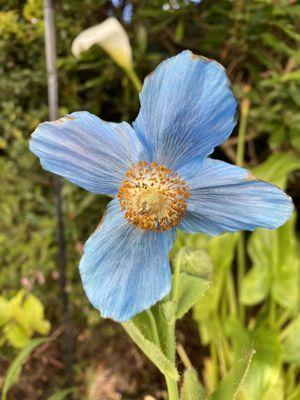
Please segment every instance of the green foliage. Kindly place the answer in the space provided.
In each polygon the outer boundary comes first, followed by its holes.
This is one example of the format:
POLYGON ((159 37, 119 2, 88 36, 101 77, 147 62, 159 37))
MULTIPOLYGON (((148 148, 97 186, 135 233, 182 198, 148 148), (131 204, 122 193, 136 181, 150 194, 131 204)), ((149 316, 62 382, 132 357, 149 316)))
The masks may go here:
MULTIPOLYGON (((164 299, 155 305, 149 310, 145 311, 134 317, 132 321, 123 323, 123 327, 132 339, 165 376, 169 392, 170 399, 177 395, 177 383, 179 376, 175 366, 175 349, 176 345, 175 332, 175 324, 177 319, 181 319, 205 293, 209 289, 212 265, 209 256, 203 251, 196 251, 186 248, 182 248, 176 256, 174 264, 174 273, 172 277, 172 289, 170 294, 164 299)), ((183 385, 181 393, 181 399, 204 399, 204 393, 201 385, 198 380, 196 371, 190 366, 185 372, 183 385)))
POLYGON ((205 280, 209 280, 212 276, 213 272, 213 265, 210 257, 206 251, 200 249, 196 250, 193 250, 187 247, 181 247, 175 258, 174 263, 180 262, 180 271, 184 272, 192 276, 196 276, 205 280))
POLYGON ((2 392, 2 400, 7 400, 7 394, 9 390, 12 386, 14 384, 18 381, 23 365, 28 357, 36 347, 43 343, 47 339, 41 338, 33 339, 27 343, 25 347, 21 350, 17 356, 12 362, 7 371, 3 385, 2 392))
POLYGON ((263 326, 257 328, 252 331, 247 331, 238 320, 230 320, 227 325, 228 334, 233 339, 236 357, 237 358, 242 350, 250 346, 254 346, 256 353, 243 384, 241 391, 245 399, 249 400, 253 398, 262 399, 267 390, 275 384, 279 376, 282 359, 282 347, 279 341, 278 332, 274 329, 267 328, 263 326))
POLYGON ((208 281, 198 277, 192 276, 188 274, 183 272, 180 277, 179 286, 179 290, 178 303, 176 313, 176 318, 182 318, 200 298, 202 298, 205 293, 209 287, 209 283, 208 281))
POLYGON ((135 324, 131 321, 123 323, 123 327, 131 338, 141 349, 145 354, 157 367, 163 374, 173 380, 177 381, 179 378, 178 373, 175 367, 168 358, 164 355, 160 349, 147 339, 145 337, 135 324))
MULTIPOLYGON (((195 306, 193 312, 194 319, 198 322, 201 335, 201 339, 204 344, 209 343, 215 336, 213 322, 215 313, 222 301, 222 293, 226 280, 226 276, 230 267, 234 257, 237 235, 235 234, 225 234, 221 236, 207 239, 205 244, 203 244, 203 235, 194 235, 199 237, 198 238, 199 247, 205 246, 211 257, 215 269, 215 273, 210 288, 195 306), (224 255, 223 249, 227 249, 224 255)), ((187 240, 189 240, 189 236, 187 236, 187 240)))
POLYGON ((284 336, 285 339, 283 343, 283 359, 288 362, 300 366, 300 316, 298 316, 286 327, 287 331, 284 336))
POLYGON ((205 395, 204 390, 202 386, 199 381, 197 373, 193 368, 190 368, 184 371, 182 388, 181 391, 181 395, 180 400, 205 400, 205 395))
POLYGON ((253 350, 248 352, 245 356, 237 360, 234 365, 230 372, 223 378, 218 387, 208 398, 210 400, 236 400, 238 392, 241 388, 248 374, 255 351, 253 350))
POLYGON ((2 335, 1 344, 4 344, 7 340, 10 345, 16 348, 21 348, 27 345, 34 333, 38 333, 42 335, 48 335, 50 328, 50 322, 44 318, 44 307, 37 297, 32 294, 27 294, 25 290, 22 289, 13 297, 8 302, 4 297, 0 297, 0 327, 2 330, 2 335))
POLYGON ((295 154, 291 153, 284 153, 280 154, 273 154, 269 156, 267 160, 259 165, 255 168, 253 170, 254 175, 258 178, 265 180, 274 184, 284 189, 286 189, 288 177, 294 171, 300 169, 300 161, 299 157, 295 154))
POLYGON ((297 244, 294 227, 295 219, 293 218, 287 222, 284 226, 275 231, 259 229, 253 233, 249 242, 248 250, 253 266, 245 277, 242 288, 241 301, 245 304, 249 305, 256 304, 260 302, 270 295, 273 300, 284 308, 294 310, 298 307, 299 301, 299 260, 297 252, 297 244))
POLYGON ((68 395, 72 394, 72 393, 76 392, 76 389, 74 388, 69 388, 71 389, 66 389, 58 392, 48 398, 48 400, 62 400, 68 397, 68 395))

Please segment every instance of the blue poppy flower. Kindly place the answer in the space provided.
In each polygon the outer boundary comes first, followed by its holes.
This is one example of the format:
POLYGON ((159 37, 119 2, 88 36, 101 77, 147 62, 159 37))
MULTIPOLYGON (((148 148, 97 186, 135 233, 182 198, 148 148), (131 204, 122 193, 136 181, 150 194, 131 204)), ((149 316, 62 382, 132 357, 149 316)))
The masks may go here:
POLYGON ((241 230, 252 230, 258 227, 274 229, 282 225, 291 215, 293 208, 291 199, 278 188, 268 183, 257 180, 246 170, 208 157, 216 147, 225 141, 234 128, 237 103, 230 89, 224 68, 217 62, 193 55, 190 51, 185 51, 159 64, 156 70, 146 78, 140 95, 141 109, 132 127, 127 123, 108 123, 87 112, 76 112, 53 122, 41 123, 33 134, 30 144, 30 150, 40 158, 43 168, 66 178, 77 185, 91 192, 113 196, 101 225, 87 241, 80 264, 80 271, 85 292, 91 303, 100 310, 103 317, 110 317, 117 321, 125 321, 154 304, 168 294, 171 284, 171 276, 168 253, 174 241, 176 228, 189 232, 202 232, 212 235, 241 230))

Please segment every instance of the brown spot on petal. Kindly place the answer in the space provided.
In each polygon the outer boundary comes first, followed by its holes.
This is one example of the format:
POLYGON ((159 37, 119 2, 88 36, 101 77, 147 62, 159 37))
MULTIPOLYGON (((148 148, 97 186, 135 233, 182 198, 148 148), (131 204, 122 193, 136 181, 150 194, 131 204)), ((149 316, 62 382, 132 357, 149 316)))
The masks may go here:
POLYGON ((214 60, 201 55, 195 54, 191 52, 190 55, 191 55, 191 59, 195 61, 200 60, 207 62, 216 61, 214 60))
POLYGON ((77 117, 68 114, 54 121, 51 121, 52 124, 60 124, 69 120, 75 120, 76 118, 77 117))
POLYGON ((146 75, 145 79, 147 79, 151 77, 153 75, 154 71, 151 71, 150 73, 146 75))
POLYGON ((251 181, 255 180, 253 181, 257 180, 255 176, 250 172, 249 171, 247 177, 244 178, 243 181, 251 181))

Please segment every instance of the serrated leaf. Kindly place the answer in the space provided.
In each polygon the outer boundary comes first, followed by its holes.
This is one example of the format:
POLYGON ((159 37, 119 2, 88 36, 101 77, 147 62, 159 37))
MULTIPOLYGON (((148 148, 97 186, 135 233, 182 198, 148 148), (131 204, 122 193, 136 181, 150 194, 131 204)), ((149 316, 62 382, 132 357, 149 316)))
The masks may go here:
POLYGON ((46 341, 45 337, 32 340, 24 347, 13 361, 9 367, 7 371, 3 385, 2 394, 2 400, 6 400, 8 391, 14 383, 18 381, 22 368, 22 367, 30 353, 39 345, 46 341))
POLYGON ((182 318, 191 308, 205 293, 209 287, 209 283, 208 281, 188 274, 184 272, 180 274, 178 303, 177 307, 176 316, 178 318, 182 318))
POLYGON ((248 354, 238 360, 234 365, 230 372, 223 378, 218 387, 217 390, 212 393, 208 398, 210 400, 235 400, 237 393, 244 381, 248 373, 251 363, 253 357, 256 351, 250 350, 248 354))
POLYGON ((205 393, 203 388, 200 382, 199 381, 197 373, 193 368, 190 368, 184 371, 183 383, 181 391, 181 400, 205 400, 205 393))
POLYGON ((243 385, 242 391, 245 398, 250 400, 255 399, 259 399, 277 382, 280 372, 282 357, 282 348, 278 337, 278 333, 275 329, 260 327, 251 332, 247 331, 240 321, 231 318, 226 325, 226 331, 233 342, 236 356, 242 352, 244 348, 254 347, 256 352, 255 356, 252 362, 248 373, 243 385))
POLYGON ((163 374, 173 380, 178 380, 179 376, 177 371, 175 367, 170 361, 162 352, 160 349, 151 342, 145 338, 141 331, 137 327, 131 320, 122 324, 124 328, 130 337, 145 354, 157 367, 163 374))
POLYGON ((281 367, 282 353, 282 348, 279 342, 278 335, 276 331, 270 328, 259 328, 250 335, 250 343, 253 343, 257 352, 245 381, 243 388, 250 399, 258 399, 265 394, 270 387, 275 384, 278 379, 281 367))

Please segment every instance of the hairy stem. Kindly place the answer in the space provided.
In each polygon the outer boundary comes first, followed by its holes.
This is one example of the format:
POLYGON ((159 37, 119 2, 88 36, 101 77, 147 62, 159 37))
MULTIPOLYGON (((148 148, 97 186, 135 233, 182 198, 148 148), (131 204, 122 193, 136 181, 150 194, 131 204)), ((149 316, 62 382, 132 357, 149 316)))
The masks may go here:
MULTIPOLYGON (((175 364, 176 358, 176 342, 175 333, 176 319, 176 315, 173 315, 171 321, 167 321, 167 333, 166 354, 170 361, 175 364)), ((171 294, 171 299, 176 303, 178 302, 179 290, 180 270, 181 260, 180 253, 179 256, 175 263, 173 284, 171 294)), ((179 395, 177 382, 173 381, 166 377, 168 393, 169 400, 179 400, 179 395)), ((174 309, 174 314, 176 312, 174 309)))

